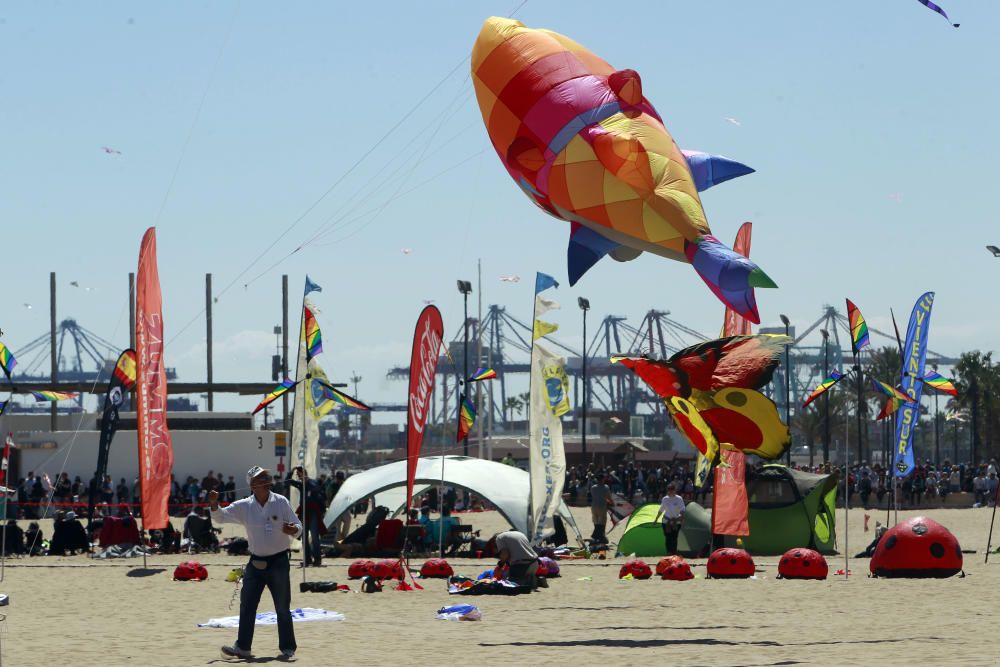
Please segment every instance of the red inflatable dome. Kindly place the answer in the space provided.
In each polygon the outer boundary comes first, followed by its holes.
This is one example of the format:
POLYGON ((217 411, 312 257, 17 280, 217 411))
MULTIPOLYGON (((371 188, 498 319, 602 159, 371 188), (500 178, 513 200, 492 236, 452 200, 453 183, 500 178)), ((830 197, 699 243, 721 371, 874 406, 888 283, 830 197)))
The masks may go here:
POLYGON ((401 580, 405 578, 402 561, 397 559, 383 559, 374 564, 373 576, 379 579, 397 579, 401 580))
POLYGON ((746 550, 734 548, 721 548, 712 553, 707 563, 707 569, 709 577, 716 578, 748 578, 754 575, 755 567, 753 559, 746 550))
POLYGON ((207 579, 208 575, 207 570, 204 565, 196 561, 183 561, 175 569, 173 577, 174 580, 189 581, 201 581, 207 579))
POLYGON ((620 567, 619 578, 623 578, 627 575, 631 574, 634 579, 649 579, 652 575, 652 570, 650 566, 641 559, 633 559, 627 561, 620 567))
POLYGON ((353 561, 348 568, 348 577, 351 579, 359 579, 374 574, 375 567, 375 563, 370 560, 362 559, 353 561))
POLYGON ((452 576, 454 573, 453 569, 445 559, 437 558, 430 558, 421 567, 420 573, 423 578, 446 578, 452 576))
POLYGON ((794 548, 789 550, 781 557, 778 567, 779 578, 790 579, 814 579, 819 580, 826 579, 828 574, 828 565, 824 557, 817 551, 805 548, 794 548))
POLYGON ((877 577, 942 578, 953 576, 962 570, 963 557, 960 545, 954 535, 938 522, 925 517, 915 517, 898 524, 886 532, 878 543, 870 564, 870 572, 877 577))
POLYGON ((665 580, 684 581, 695 578, 688 563, 681 556, 670 556, 664 558, 659 561, 656 567, 656 574, 665 580))

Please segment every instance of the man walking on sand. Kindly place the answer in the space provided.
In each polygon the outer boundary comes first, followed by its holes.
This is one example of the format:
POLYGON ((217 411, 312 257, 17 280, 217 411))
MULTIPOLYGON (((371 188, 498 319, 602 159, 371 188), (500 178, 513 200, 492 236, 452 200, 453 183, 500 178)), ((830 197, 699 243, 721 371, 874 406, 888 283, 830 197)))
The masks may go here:
POLYGON ((219 492, 213 488, 208 494, 212 519, 219 523, 239 523, 246 529, 251 561, 244 567, 241 598, 238 637, 235 644, 221 647, 224 655, 250 659, 258 603, 265 587, 270 590, 276 611, 281 659, 294 660, 296 645, 290 609, 289 553, 291 538, 301 535, 302 527, 286 497, 271 492, 272 479, 269 471, 255 465, 246 474, 252 494, 223 508, 219 507, 219 492))

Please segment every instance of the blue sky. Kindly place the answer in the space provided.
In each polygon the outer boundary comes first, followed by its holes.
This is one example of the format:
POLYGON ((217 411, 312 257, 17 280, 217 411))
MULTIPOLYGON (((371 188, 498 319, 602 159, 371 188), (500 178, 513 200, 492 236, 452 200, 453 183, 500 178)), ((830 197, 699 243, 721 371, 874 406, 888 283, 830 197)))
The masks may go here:
MULTIPOLYGON (((295 300, 306 272, 325 289, 318 297, 328 373, 339 381, 358 371, 364 400, 400 402, 406 386, 383 378, 389 367, 406 364, 414 320, 427 299, 441 307, 449 336, 459 329, 462 315, 455 279, 475 280, 477 259, 483 262, 483 303, 501 303, 523 320, 530 317, 532 275, 539 269, 560 279, 562 339, 577 347, 580 334, 576 296, 589 297, 596 317, 626 315, 636 326, 648 308, 670 310, 673 318, 708 334, 719 330, 723 309, 689 266, 646 255, 630 263, 601 262, 573 289, 565 279, 566 224, 541 214, 512 184, 489 145, 468 78, 468 53, 485 17, 510 14, 517 2, 337 3, 184 2, 168 4, 22 2, 0 8, 0 218, 3 222, 6 286, 1 327, 12 350, 48 329, 48 272, 58 271, 60 314, 123 346, 127 344, 127 280, 145 227, 157 225, 169 363, 190 382, 204 377, 204 273, 214 274, 216 378, 267 381, 280 309, 280 275, 288 272, 295 300), (508 273, 522 277, 518 284, 499 282, 508 273)), ((921 292, 936 290, 930 348, 949 354, 996 347, 995 287, 1000 265, 983 247, 1000 241, 995 211, 996 116, 997 2, 952 0, 945 5, 960 30, 912 0, 820 2, 666 2, 617 5, 528 1, 516 14, 525 24, 564 32, 616 66, 639 70, 648 96, 681 146, 725 154, 753 165, 757 173, 711 190, 702 197, 713 232, 729 243, 742 220, 754 221, 753 256, 781 288, 758 292, 763 325, 777 325, 779 312, 803 326, 850 295, 875 327, 888 328, 890 306, 902 321, 921 292)), ((251 409, 253 398, 219 400, 226 409, 251 409)))

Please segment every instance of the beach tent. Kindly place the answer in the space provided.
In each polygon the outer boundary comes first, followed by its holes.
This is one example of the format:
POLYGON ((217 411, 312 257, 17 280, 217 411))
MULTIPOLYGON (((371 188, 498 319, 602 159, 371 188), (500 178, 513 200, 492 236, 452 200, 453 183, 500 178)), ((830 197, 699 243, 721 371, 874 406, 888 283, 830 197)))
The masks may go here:
MULTIPOLYGON (((418 494, 443 480, 445 485, 465 489, 489 501, 516 530, 527 534, 527 519, 530 490, 529 474, 524 470, 493 461, 461 456, 445 456, 442 469, 442 457, 420 457, 417 464, 414 492, 418 494)), ((374 497, 376 505, 386 506, 392 515, 406 507, 406 461, 402 460, 370 469, 347 478, 332 501, 324 517, 325 526, 330 527, 359 502, 367 498, 374 497)), ((567 506, 561 501, 557 512, 579 538, 580 532, 567 506)))
POLYGON ((811 548, 826 554, 835 553, 835 512, 836 480, 834 476, 807 473, 771 463, 756 471, 748 486, 750 535, 742 538, 744 547, 753 554, 776 555, 797 547, 811 548))
MULTIPOLYGON (((629 517, 626 526, 618 544, 618 552, 625 555, 648 556, 666 556, 665 541, 660 522, 655 521, 660 503, 647 503, 636 508, 629 517)), ((678 537, 678 551, 682 556, 695 557, 702 555, 711 541, 710 516, 707 510, 695 502, 687 503, 682 528, 678 537)))

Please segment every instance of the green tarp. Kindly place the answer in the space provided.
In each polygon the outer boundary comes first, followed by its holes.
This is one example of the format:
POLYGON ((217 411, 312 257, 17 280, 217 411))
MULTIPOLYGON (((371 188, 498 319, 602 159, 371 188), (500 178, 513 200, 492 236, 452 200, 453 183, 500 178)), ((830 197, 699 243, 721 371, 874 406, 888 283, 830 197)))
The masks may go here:
MULTIPOLYGON (((660 522, 655 521, 659 507, 659 503, 649 503, 637 507, 629 517, 618 545, 618 552, 623 555, 650 556, 666 556, 665 541, 660 522)), ((699 504, 692 502, 687 504, 681 531, 678 538, 678 551, 682 556, 696 557, 705 552, 711 540, 709 512, 699 504)))
MULTIPOLYGON (((742 538, 743 545, 751 554, 772 555, 782 554, 790 548, 807 547, 828 554, 836 552, 835 513, 836 479, 833 475, 818 475, 787 468, 780 465, 766 465, 756 473, 748 486, 750 535, 742 538)), ((727 543, 734 539, 727 537, 727 543)))

